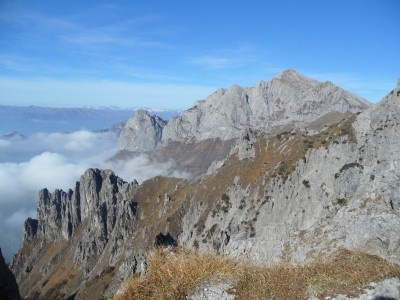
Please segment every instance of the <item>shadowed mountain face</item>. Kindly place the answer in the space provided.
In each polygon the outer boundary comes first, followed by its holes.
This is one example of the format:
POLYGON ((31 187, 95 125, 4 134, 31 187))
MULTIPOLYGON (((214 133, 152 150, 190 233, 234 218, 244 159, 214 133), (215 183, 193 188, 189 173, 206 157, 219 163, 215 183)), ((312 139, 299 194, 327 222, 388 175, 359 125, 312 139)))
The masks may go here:
MULTIPOLYGON (((11 267, 16 276, 22 295, 45 299, 67 298, 72 295, 77 299, 97 299, 114 294, 126 279, 146 270, 146 253, 156 245, 182 245, 207 251, 211 250, 237 257, 249 257, 258 263, 274 263, 282 260, 300 263, 312 261, 317 257, 343 247, 372 253, 392 261, 400 260, 400 207, 397 163, 400 159, 400 138, 400 86, 377 105, 369 107, 362 101, 350 101, 346 92, 330 89, 315 109, 289 115, 286 123, 277 118, 271 121, 275 126, 273 130, 267 124, 247 126, 235 121, 238 128, 226 126, 232 135, 220 136, 221 127, 206 126, 203 122, 209 118, 204 115, 189 130, 175 139, 166 141, 164 135, 166 128, 181 122, 191 125, 190 109, 163 127, 161 139, 153 151, 145 151, 155 159, 175 158, 187 171, 191 165, 196 177, 190 181, 175 178, 155 177, 140 184, 124 182, 110 170, 88 169, 71 191, 56 190, 52 193, 45 189, 39 192, 38 220, 28 219, 25 224, 24 242, 11 267), (339 94, 346 95, 346 101, 340 98, 339 94)), ((272 80, 289 86, 273 92, 285 104, 285 111, 298 111, 289 101, 296 91, 303 96, 296 100, 296 107, 304 107, 313 102, 306 96, 310 89, 323 90, 325 85, 303 77, 291 70, 272 80)), ((209 99, 196 105, 206 107, 213 101, 209 99)), ((144 115, 143 119, 146 129, 152 121, 144 115)), ((270 107, 279 105, 273 102, 270 107)))
POLYGON ((17 300, 21 299, 20 296, 17 284, 14 276, 6 264, 0 248, 0 299, 9 300, 17 300))

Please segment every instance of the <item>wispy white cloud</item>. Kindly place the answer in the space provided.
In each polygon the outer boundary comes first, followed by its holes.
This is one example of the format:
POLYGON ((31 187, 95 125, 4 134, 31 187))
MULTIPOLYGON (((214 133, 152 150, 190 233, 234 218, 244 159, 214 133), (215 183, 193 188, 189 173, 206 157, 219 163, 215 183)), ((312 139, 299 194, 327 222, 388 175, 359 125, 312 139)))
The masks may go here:
POLYGON ((19 34, 13 34, 12 39, 18 39, 18 35, 23 35, 23 41, 19 40, 23 49, 42 49, 42 52, 51 50, 58 55, 65 56, 68 62, 70 54, 77 56, 82 55, 107 58, 106 56, 118 49, 118 56, 131 56, 139 50, 152 48, 165 49, 171 47, 152 29, 152 34, 146 34, 148 28, 164 28, 160 16, 149 14, 133 16, 129 18, 119 19, 118 14, 123 8, 116 5, 95 5, 89 9, 77 11, 73 14, 59 15, 58 16, 35 12, 21 11, 16 12, 10 11, 0 13, 0 21, 19 34))
MULTIPOLYGON (((97 25, 89 25, 84 22, 72 22, 68 19, 57 19, 51 18, 46 20, 41 20, 42 27, 47 28, 51 27, 53 31, 57 33, 61 41, 72 46, 83 46, 87 48, 91 46, 110 46, 114 51, 116 47, 124 47, 132 49, 139 47, 152 48, 165 48, 168 46, 163 42, 158 40, 153 36, 148 35, 144 38, 142 25, 155 22, 159 19, 154 16, 140 16, 129 20, 109 22, 105 24, 97 25)), ((153 26, 158 26, 154 24, 153 26)))
POLYGON ((255 63, 260 61, 260 57, 255 51, 252 47, 244 46, 230 49, 222 49, 214 51, 208 54, 202 54, 198 56, 194 56, 186 58, 186 63, 200 66, 207 69, 215 69, 236 68, 251 65, 255 63))
POLYGON ((2 55, 0 52, 0 68, 7 70, 9 70, 21 72, 28 72, 32 70, 32 68, 30 64, 31 63, 31 59, 25 56, 13 54, 7 54, 3 53, 2 55))
POLYGON ((33 77, 33 81, 43 76, 57 76, 61 73, 64 77, 73 75, 74 77, 81 76, 91 77, 100 75, 99 70, 92 66, 80 67, 76 67, 60 62, 56 62, 52 61, 50 62, 39 59, 33 56, 6 53, 0 54, 0 69, 19 74, 23 74, 22 78, 33 77))
MULTIPOLYGON (((129 18, 119 18, 118 13, 124 8, 117 5, 98 4, 89 9, 69 14, 56 16, 35 12, 19 11, 17 15, 15 12, 0 13, 0 21, 13 28, 10 32, 22 33, 24 41, 18 40, 22 47, 16 51, 14 47, 1 47, 1 44, 6 44, 7 40, 0 40, 0 69, 4 74, 9 73, 15 77, 32 78, 44 77, 59 78, 96 78, 122 78, 137 81, 167 82, 186 81, 183 76, 177 76, 158 70, 154 62, 144 64, 141 57, 152 51, 163 51, 170 50, 174 47, 165 42, 165 33, 157 32, 164 30, 164 21, 160 16, 153 14, 135 15, 129 18)), ((13 34, 9 39, 20 39, 18 34, 13 34)))
MULTIPOLYGON (((76 45, 87 48, 102 46, 123 47, 131 47, 129 48, 138 47, 167 48, 167 46, 163 43, 159 41, 153 40, 148 40, 136 37, 131 35, 127 36, 120 34, 113 34, 113 33, 100 30, 88 30, 84 31, 81 31, 63 34, 61 37, 62 41, 66 43, 76 45)), ((106 49, 102 48, 103 52, 106 49)))

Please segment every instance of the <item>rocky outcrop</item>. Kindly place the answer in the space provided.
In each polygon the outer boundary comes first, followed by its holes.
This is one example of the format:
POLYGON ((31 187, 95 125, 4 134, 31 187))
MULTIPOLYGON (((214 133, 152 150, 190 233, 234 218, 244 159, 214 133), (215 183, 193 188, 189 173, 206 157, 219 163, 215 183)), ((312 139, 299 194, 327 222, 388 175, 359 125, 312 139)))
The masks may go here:
POLYGON ((92 229, 89 236, 95 237, 94 243, 100 252, 103 249, 108 237, 123 214, 123 218, 132 219, 135 212, 133 207, 126 207, 125 194, 136 187, 138 182, 127 183, 118 177, 110 170, 89 169, 85 172, 80 181, 76 183, 75 189, 67 192, 56 189, 52 194, 46 189, 39 191, 39 204, 37 212, 38 220, 28 218, 24 226, 24 239, 29 240, 37 237, 44 241, 48 241, 67 240, 71 237, 82 222, 87 221, 92 229))
POLYGON ((303 126, 329 112, 335 111, 340 112, 356 112, 365 109, 369 104, 365 99, 345 91, 329 82, 322 83, 308 78, 292 70, 287 70, 268 82, 260 81, 255 87, 243 88, 238 85, 234 85, 228 89, 219 89, 204 100, 198 102, 190 109, 184 112, 179 116, 170 120, 163 130, 162 143, 174 141, 199 141, 211 138, 219 138, 223 140, 227 140, 240 137, 242 129, 246 127, 252 127, 267 133, 276 127, 286 125, 291 123, 303 126))
POLYGON ((154 150, 157 146, 161 140, 163 128, 167 122, 156 116, 151 116, 144 110, 138 110, 126 123, 120 134, 118 145, 119 150, 122 150, 134 152, 142 152, 154 150))
MULTIPOLYGON (((37 212, 37 219, 27 218, 24 227, 24 244, 28 249, 22 248, 13 261, 12 268, 17 275, 18 282, 22 282, 31 276, 33 272, 38 272, 36 276, 43 279, 65 262, 63 257, 68 253, 69 261, 66 265, 67 269, 79 264, 80 270, 73 276, 82 280, 87 279, 92 271, 104 254, 107 246, 110 248, 105 257, 108 263, 120 255, 119 245, 132 234, 136 224, 136 203, 127 198, 138 186, 136 181, 128 183, 119 178, 110 170, 88 169, 77 183, 74 189, 67 192, 56 190, 51 194, 46 188, 39 192, 39 204, 37 212), (47 251, 51 259, 42 261, 41 255, 47 251), (31 246, 39 251, 33 253, 29 250, 31 246), (36 269, 32 268, 35 263, 42 264, 36 269)), ((68 295, 68 288, 63 294, 49 294, 45 297, 61 298, 68 295)), ((27 285, 22 285, 23 290, 26 294, 27 285)), ((134 268, 125 272, 132 275, 134 268)), ((78 281, 77 286, 82 283, 78 281)))
POLYGON ((238 155, 240 160, 252 158, 255 156, 255 149, 254 144, 256 137, 255 139, 255 134, 251 128, 245 128, 242 132, 241 136, 237 143, 237 145, 238 155))
POLYGON ((16 281, 14 276, 6 264, 0 248, 0 299, 9 300, 17 300, 21 299, 16 281))

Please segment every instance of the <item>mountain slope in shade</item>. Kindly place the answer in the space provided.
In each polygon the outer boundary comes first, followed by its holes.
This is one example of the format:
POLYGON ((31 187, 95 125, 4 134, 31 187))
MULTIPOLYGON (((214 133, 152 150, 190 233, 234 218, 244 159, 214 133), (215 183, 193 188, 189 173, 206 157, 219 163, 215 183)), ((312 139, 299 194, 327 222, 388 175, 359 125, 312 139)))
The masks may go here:
POLYGON ((0 299, 9 300, 17 300, 21 299, 16 281, 14 276, 6 264, 0 248, 0 299))

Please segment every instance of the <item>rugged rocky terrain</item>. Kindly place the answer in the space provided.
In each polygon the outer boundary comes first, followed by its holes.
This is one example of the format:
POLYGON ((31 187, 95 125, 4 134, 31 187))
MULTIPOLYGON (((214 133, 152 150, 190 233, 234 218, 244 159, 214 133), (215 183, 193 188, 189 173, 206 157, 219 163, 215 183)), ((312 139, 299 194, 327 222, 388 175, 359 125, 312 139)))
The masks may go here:
POLYGON ((400 159, 400 85, 378 104, 368 107, 368 102, 329 83, 319 83, 292 71, 287 71, 268 82, 260 82, 254 89, 234 86, 227 90, 219 90, 164 126, 162 121, 141 112, 128 121, 120 145, 124 144, 124 150, 145 151, 156 159, 175 156, 180 168, 193 171, 193 180, 157 177, 140 184, 124 182, 109 170, 88 169, 72 191, 57 190, 51 193, 45 189, 39 192, 38 220, 28 219, 25 224, 24 243, 14 259, 11 267, 20 286, 21 295, 33 298, 52 299, 58 298, 95 299, 114 294, 128 277, 146 270, 145 256, 156 244, 176 244, 206 250, 212 249, 238 257, 249 257, 257 262, 270 263, 278 261, 306 262, 342 247, 372 253, 392 261, 400 261, 400 199, 398 163, 400 159), (123 143, 131 138, 137 141, 128 147, 123 143), (140 131, 148 127, 148 137, 140 131), (189 169, 192 162, 197 167, 189 169))

